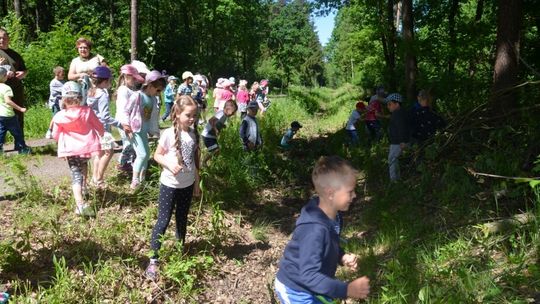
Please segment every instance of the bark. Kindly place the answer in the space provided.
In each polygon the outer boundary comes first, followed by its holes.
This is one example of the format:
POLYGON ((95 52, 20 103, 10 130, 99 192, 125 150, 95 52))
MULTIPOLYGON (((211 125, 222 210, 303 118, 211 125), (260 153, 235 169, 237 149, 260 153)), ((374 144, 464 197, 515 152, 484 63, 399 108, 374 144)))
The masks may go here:
POLYGON ((513 86, 517 84, 518 78, 519 51, 520 47, 520 32, 523 15, 522 8, 522 0, 499 0, 498 23, 497 29, 496 52, 493 77, 492 96, 491 101, 497 104, 498 109, 511 107, 512 103, 516 98, 515 91, 509 91, 513 86))
POLYGON ((13 4, 14 6, 14 10, 17 17, 20 18, 22 17, 22 5, 21 0, 14 0, 13 4))
POLYGON ((449 52, 447 66, 448 73, 451 77, 454 73, 455 69, 456 55, 454 50, 458 49, 457 48, 456 25, 456 18, 459 12, 459 0, 452 0, 448 18, 449 30, 449 52))
POLYGON ((138 5, 137 0, 131 0, 131 61, 136 60, 138 54, 137 50, 138 30, 138 5))
MULTIPOLYGON (((479 24, 482 18, 484 7, 484 0, 478 0, 476 10, 474 25, 475 29, 479 24)), ((476 64, 477 66, 479 60, 478 55, 476 55, 470 60, 469 65, 469 76, 472 77, 475 75, 476 71, 476 64)))
POLYGON ((405 62, 405 78, 406 92, 407 100, 411 101, 415 100, 416 96, 416 90, 417 68, 416 57, 414 49, 414 31, 413 8, 413 0, 402 0, 403 27, 402 32, 403 33, 405 62))
POLYGON ((395 51, 396 29, 394 23, 394 0, 387 0, 386 3, 385 12, 383 11, 381 2, 379 2, 378 8, 380 19, 381 26, 383 29, 381 32, 381 40, 386 66, 387 72, 388 88, 391 90, 395 90, 397 85, 396 83, 395 68, 395 51), (383 18, 386 12, 386 20, 383 18))

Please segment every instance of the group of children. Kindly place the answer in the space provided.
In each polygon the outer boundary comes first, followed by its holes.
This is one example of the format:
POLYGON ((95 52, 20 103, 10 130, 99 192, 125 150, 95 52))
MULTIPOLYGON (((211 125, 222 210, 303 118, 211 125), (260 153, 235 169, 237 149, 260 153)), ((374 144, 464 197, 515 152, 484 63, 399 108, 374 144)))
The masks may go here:
POLYGON ((390 143, 388 157, 389 171, 390 181, 396 181, 400 179, 399 162, 399 158, 405 149, 412 143, 421 144, 434 135, 436 131, 445 127, 445 123, 443 119, 432 110, 432 98, 428 91, 422 90, 417 94, 418 101, 413 106, 411 110, 407 110, 403 105, 403 97, 397 93, 386 95, 384 88, 381 86, 376 89, 376 94, 371 97, 367 106, 361 101, 356 104, 356 107, 351 114, 345 128, 351 145, 356 145, 359 141, 357 129, 358 122, 365 121, 365 127, 370 141, 380 141, 382 134, 380 118, 385 118, 389 116, 383 114, 382 103, 386 104, 387 108, 390 113, 388 128, 388 139, 390 143))

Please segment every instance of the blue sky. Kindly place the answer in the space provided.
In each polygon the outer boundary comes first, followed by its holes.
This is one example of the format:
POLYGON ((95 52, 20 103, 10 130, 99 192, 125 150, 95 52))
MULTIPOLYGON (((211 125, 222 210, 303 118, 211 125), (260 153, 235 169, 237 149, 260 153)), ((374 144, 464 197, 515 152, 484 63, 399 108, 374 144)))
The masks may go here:
POLYGON ((323 46, 327 44, 331 36, 334 25, 334 20, 336 13, 336 11, 332 11, 328 16, 318 17, 314 16, 315 30, 317 31, 319 38, 320 41, 323 46))

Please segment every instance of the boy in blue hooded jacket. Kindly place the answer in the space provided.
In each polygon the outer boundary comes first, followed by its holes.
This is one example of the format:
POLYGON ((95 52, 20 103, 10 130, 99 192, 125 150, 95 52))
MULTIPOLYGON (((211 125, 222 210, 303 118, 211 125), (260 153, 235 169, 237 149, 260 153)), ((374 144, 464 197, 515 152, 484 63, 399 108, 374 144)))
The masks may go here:
POLYGON ((344 299, 348 297, 360 299, 365 299, 369 293, 369 279, 365 276, 348 283, 335 279, 335 273, 339 263, 355 271, 357 266, 357 257, 353 254, 345 254, 339 244, 342 225, 341 211, 347 211, 351 203, 356 196, 355 189, 358 172, 345 160, 336 156, 319 158, 312 173, 312 180, 319 197, 312 198, 302 210, 295 227, 291 241, 286 246, 275 280, 275 289, 281 304, 306 303, 331 303, 335 298, 344 299))

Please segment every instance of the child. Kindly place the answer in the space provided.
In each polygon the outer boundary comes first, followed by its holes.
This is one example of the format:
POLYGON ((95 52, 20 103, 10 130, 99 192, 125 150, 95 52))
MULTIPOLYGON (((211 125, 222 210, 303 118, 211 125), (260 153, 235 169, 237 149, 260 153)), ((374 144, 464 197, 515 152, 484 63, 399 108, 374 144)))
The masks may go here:
POLYGON ((200 74, 196 74, 194 77, 194 86, 193 84, 194 92, 194 99, 198 105, 199 124, 203 124, 206 123, 205 111, 207 106, 206 101, 207 87, 204 78, 204 76, 200 74))
POLYGON ((249 94, 249 92, 247 88, 247 80, 240 80, 238 90, 236 95, 236 99, 241 118, 242 119, 246 116, 247 112, 247 105, 250 99, 249 94))
POLYGON ((147 277, 153 280, 158 276, 158 253, 161 247, 161 239, 165 233, 174 209, 176 220, 176 238, 184 244, 186 234, 188 213, 193 195, 198 195, 200 191, 198 187, 199 154, 197 128, 192 128, 197 116, 197 103, 189 96, 184 95, 178 97, 173 107, 172 113, 173 127, 166 129, 160 139, 153 158, 163 167, 160 178, 160 188, 158 214, 158 219, 152 231, 151 242, 152 255, 150 263, 145 272, 147 277))
POLYGON ((409 121, 407 113, 401 106, 402 100, 402 96, 397 93, 391 93, 385 100, 387 107, 391 114, 388 131, 388 134, 390 145, 388 157, 390 181, 395 182, 400 178, 399 167, 399 157, 404 149, 407 147, 410 138, 409 125, 409 121))
POLYGON ((214 100, 214 106, 213 104, 214 112, 218 112, 219 110, 219 106, 221 103, 221 93, 223 89, 223 83, 227 80, 224 78, 219 78, 217 82, 213 91, 213 95, 212 96, 214 100))
POLYGON ((359 141, 358 134, 357 135, 356 125, 357 123, 361 118, 362 113, 364 112, 366 108, 363 102, 359 101, 356 105, 356 109, 352 111, 352 112, 346 125, 346 131, 349 136, 351 145, 357 145, 359 141))
MULTIPOLYGON (((125 117, 124 112, 129 99, 132 96, 138 85, 144 83, 144 79, 133 65, 128 64, 121 67, 120 71, 120 75, 117 81, 116 98, 116 112, 115 119, 120 122, 123 121, 129 121, 129 117, 125 117)), ((119 164, 116 169, 123 171, 132 171, 132 162, 136 156, 130 140, 124 129, 123 125, 119 130, 123 145, 123 148, 119 158, 119 164)))
POLYGON ((340 212, 347 211, 350 205, 356 196, 355 192, 356 182, 358 172, 345 160, 336 156, 322 157, 316 163, 312 173, 312 181, 319 196, 309 200, 302 210, 291 239, 285 248, 275 280, 275 289, 281 304, 298 303, 324 303, 333 302, 332 298, 354 298, 365 299, 369 293, 369 279, 365 276, 348 283, 335 279, 335 273, 339 262, 355 272, 357 265, 357 257, 353 254, 345 254, 340 247, 340 233, 342 229, 342 217, 340 212))
POLYGON ((259 106, 256 101, 251 101, 247 107, 247 114, 242 121, 240 128, 240 137, 242 141, 244 150, 247 151, 253 151, 262 145, 262 140, 256 117, 258 110, 259 106))
POLYGON ((133 163, 132 181, 129 188, 136 190, 144 180, 150 153, 150 149, 148 141, 148 133, 152 130, 159 129, 157 125, 159 117, 154 114, 159 109, 156 107, 157 101, 157 97, 163 91, 166 85, 165 77, 158 70, 154 70, 146 75, 145 82, 140 90, 132 94, 123 110, 123 114, 120 121, 123 126, 124 130, 129 137, 135 151, 136 157, 133 163))
POLYGON ((302 126, 298 121, 293 121, 290 126, 291 126, 286 132, 283 136, 281 140, 280 146, 286 149, 290 148, 290 142, 294 136, 302 126))
POLYGON ((23 133, 14 110, 25 113, 27 109, 18 105, 13 102, 13 91, 6 83, 8 70, 0 66, 0 154, 4 153, 3 147, 7 131, 9 131, 13 137, 15 142, 15 150, 17 150, 19 154, 27 154, 31 153, 31 149, 26 145, 23 133))
POLYGON ((107 90, 111 87, 111 82, 112 74, 109 68, 104 66, 99 66, 95 68, 92 76, 93 80, 93 87, 89 89, 88 93, 87 102, 103 125, 105 131, 103 136, 100 140, 102 153, 94 158, 93 165, 93 173, 92 184, 99 188, 103 188, 106 186, 104 180, 104 174, 113 154, 114 139, 111 133, 111 126, 122 128, 121 124, 111 116, 109 108, 109 94, 107 90))
POLYGON ((271 103, 269 97, 268 99, 269 89, 269 83, 267 79, 263 79, 262 81, 261 79, 260 85, 261 103, 264 108, 264 112, 265 111, 269 108, 270 104, 271 103))
POLYGON ((50 94, 48 102, 48 106, 52 111, 53 115, 60 111, 61 107, 60 102, 62 97, 61 95, 62 87, 64 83, 64 67, 58 66, 53 69, 54 77, 50 83, 50 94))
MULTIPOLYGON (((50 94, 48 102, 48 107, 52 110, 53 116, 60 111, 61 107, 61 97, 62 99, 61 93, 63 84, 65 83, 64 78, 64 67, 58 66, 53 69, 53 73, 55 76, 50 83, 50 94)), ((52 139, 52 119, 48 131, 46 132, 45 139, 52 139)))
POLYGON ((228 79, 224 79, 222 83, 222 88, 220 91, 220 96, 218 96, 219 100, 218 107, 217 111, 222 111, 226 102, 230 100, 233 101, 235 100, 235 95, 231 87, 233 84, 228 79))
POLYGON ((254 82, 251 87, 250 94, 250 100, 252 101, 256 101, 260 110, 262 114, 263 113, 267 110, 266 109, 263 104, 264 99, 263 92, 258 82, 254 82))
POLYGON ((225 128, 225 124, 228 118, 235 114, 237 110, 237 106, 235 102, 230 100, 225 103, 223 111, 219 111, 209 120, 201 134, 203 138, 203 142, 209 153, 204 159, 203 164, 205 165, 210 157, 214 154, 219 153, 219 147, 217 139, 221 130, 225 128))
POLYGON ((177 77, 173 76, 169 76, 167 80, 168 80, 168 83, 164 91, 164 101, 166 109, 164 115, 160 118, 163 122, 168 118, 172 108, 175 99, 175 95, 176 83, 178 79, 177 77))
POLYGON ((421 90, 418 94, 418 106, 414 106, 412 112, 412 137, 416 143, 421 144, 425 141, 433 136, 437 130, 445 127, 446 125, 445 121, 436 113, 432 110, 432 98, 429 92, 425 90, 421 90))
POLYGON ((369 101, 365 118, 366 126, 368 130, 370 142, 378 142, 381 138, 382 135, 381 130, 381 124, 379 120, 380 117, 383 117, 382 108, 381 102, 384 101, 385 91, 383 86, 379 86, 376 90, 376 94, 371 97, 369 101))
POLYGON ((72 188, 76 204, 75 213, 81 215, 91 215, 91 211, 88 204, 84 202, 83 195, 83 191, 86 187, 86 180, 88 160, 94 155, 98 155, 101 149, 100 138, 104 132, 103 126, 90 107, 81 105, 82 93, 81 87, 77 82, 69 81, 64 84, 62 89, 63 109, 53 117, 53 129, 52 133, 53 137, 58 143, 58 157, 65 157, 70 168, 72 179, 72 188))
POLYGON ((192 85, 194 76, 191 72, 187 71, 186 71, 182 74, 182 78, 183 82, 178 88, 177 95, 182 96, 180 95, 184 95, 191 96, 193 91, 192 85))

